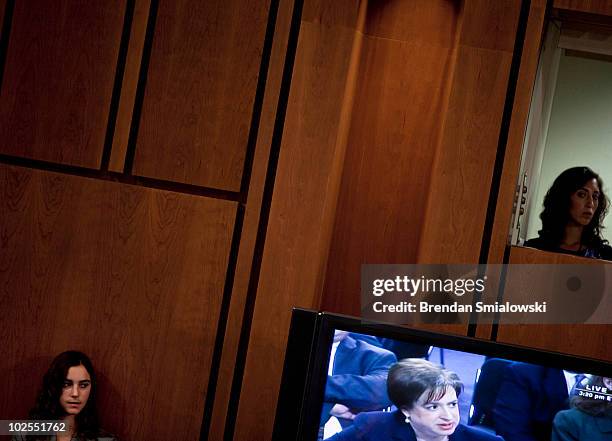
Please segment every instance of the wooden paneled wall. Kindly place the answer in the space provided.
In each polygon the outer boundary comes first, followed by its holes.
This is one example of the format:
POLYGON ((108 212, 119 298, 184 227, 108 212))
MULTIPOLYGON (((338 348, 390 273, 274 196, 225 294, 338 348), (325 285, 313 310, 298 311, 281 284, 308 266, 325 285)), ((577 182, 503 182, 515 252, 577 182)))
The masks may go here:
POLYGON ((259 281, 239 403, 235 417, 235 440, 251 440, 254 432, 262 440, 270 440, 282 372, 282 360, 286 344, 292 306, 318 308, 337 195, 347 136, 346 131, 356 87, 356 70, 363 37, 359 31, 363 26, 366 2, 344 0, 334 2, 305 1, 304 7, 277 175, 259 281))
MULTIPOLYGON (((609 348, 609 343, 612 338, 612 325, 606 324, 574 324, 558 325, 530 324, 526 325, 503 325, 499 327, 497 341, 528 346, 561 352, 570 353, 582 356, 612 361, 612 354, 609 348)), ((612 264, 579 257, 520 247, 511 247, 509 264, 536 264, 541 263, 563 265, 608 265, 612 264)), ((569 295, 565 291, 559 295, 569 295)))
MULTIPOLYGON (((293 2, 283 2, 284 19, 277 20, 278 2, 215 2, 146 0, 100 1, 0 1, 0 17, 3 21, 1 48, 0 135, 0 346, 4 349, 0 369, 0 415, 4 418, 24 418, 34 402, 41 379, 53 356, 72 347, 91 355, 100 377, 99 408, 104 428, 126 440, 221 439, 210 424, 217 384, 229 385, 238 348, 230 336, 241 334, 242 315, 227 324, 229 311, 244 308, 245 294, 238 291, 232 304, 234 277, 247 283, 259 225, 262 197, 279 94, 293 2), (222 353, 226 329, 229 349, 222 353)), ((218 409, 224 418, 228 399, 218 409)))
MULTIPOLYGON (((462 3, 425 1, 421 2, 375 2, 370 7, 366 29, 367 36, 360 67, 359 96, 355 104, 334 232, 328 264, 323 303, 323 309, 359 315, 360 267, 362 263, 406 263, 473 262, 478 261, 497 146, 521 1, 466 1, 462 3)), ((465 327, 447 330, 465 333, 465 327)))
POLYGON ((202 186, 238 191, 240 187, 261 59, 260 54, 268 17, 269 1, 246 2, 239 0, 220 0, 200 2, 190 0, 160 1, 152 50, 133 171, 138 175, 202 186))
MULTIPOLYGON (((359 311, 359 276, 361 263, 470 263, 479 260, 490 203, 497 200, 488 258, 498 263, 506 250, 507 220, 517 158, 545 14, 545 0, 389 0, 263 0, 254 2, 178 0, 81 1, 1 0, 0 70, 0 347, 5 349, 0 365, 0 418, 24 417, 35 398, 37 383, 53 355, 77 347, 91 355, 100 372, 100 410, 105 427, 125 440, 205 439, 246 441, 270 439, 292 306, 319 308, 356 315, 359 311), (490 194, 509 85, 517 85, 500 194, 490 194), (531 5, 518 77, 510 75, 522 6, 531 5)), ((556 332, 500 331, 501 340, 563 350, 556 332)), ((595 14, 610 14, 606 1, 556 0, 553 6, 595 14)), ((595 339, 587 354, 600 356, 605 342, 595 339)), ((440 328, 465 334, 466 327, 440 328)))
POLYGON ((92 168, 99 168, 104 147, 107 124, 126 6, 126 1, 91 2, 87 8, 77 1, 50 2, 45 0, 16 1, 12 17, 9 46, 4 70, 0 100, 0 140, 0 153, 92 168))
POLYGON ((23 418, 32 405, 44 371, 54 355, 71 348, 82 350, 91 356, 101 375, 100 402, 104 422, 127 439, 191 439, 199 430, 222 296, 222 289, 229 257, 236 203, 56 173, 2 165, 0 169, 1 200, 0 225, 3 239, 0 269, 0 308, 3 312, 0 339, 4 351, 0 380, 0 413, 6 418, 23 418))
POLYGON ((450 85, 455 59, 455 46, 461 14, 460 8, 451 2, 416 1, 412 2, 370 2, 368 7, 356 87, 356 96, 351 116, 347 149, 326 275, 322 309, 356 315, 360 314, 360 271, 362 263, 415 262, 426 205, 431 169, 441 131, 440 120, 447 106, 450 85))

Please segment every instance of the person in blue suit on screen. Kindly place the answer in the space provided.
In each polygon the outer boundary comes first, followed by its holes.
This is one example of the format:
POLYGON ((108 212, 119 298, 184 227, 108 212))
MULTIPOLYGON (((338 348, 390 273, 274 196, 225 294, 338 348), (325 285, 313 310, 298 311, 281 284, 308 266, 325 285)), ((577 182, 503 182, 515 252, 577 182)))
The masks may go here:
POLYGON ((390 351, 370 344, 360 339, 355 339, 348 331, 336 330, 330 356, 323 409, 321 416, 321 427, 332 417, 336 417, 342 428, 348 426, 359 412, 382 409, 392 405, 386 393, 386 383, 388 370, 397 360, 395 355, 390 351))
POLYGON ((359 414, 355 419, 353 425, 332 437, 329 441, 503 441, 503 438, 459 423, 458 396, 464 387, 456 373, 423 359, 405 359, 395 364, 389 371, 387 383, 388 395, 398 410, 391 412, 368 412, 359 414))
POLYGON ((499 390, 493 411, 494 415, 494 423, 496 432, 504 437, 506 441, 550 441, 553 419, 558 412, 568 408, 568 387, 563 370, 520 362, 513 362, 506 367, 503 380, 499 390))

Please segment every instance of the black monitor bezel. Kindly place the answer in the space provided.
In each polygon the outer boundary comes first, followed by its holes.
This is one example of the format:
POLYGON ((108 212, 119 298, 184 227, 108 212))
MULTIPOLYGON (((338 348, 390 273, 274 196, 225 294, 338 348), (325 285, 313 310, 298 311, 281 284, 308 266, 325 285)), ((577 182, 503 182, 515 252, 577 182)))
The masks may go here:
MULTIPOLYGON (((387 324, 367 322, 354 317, 324 312, 318 312, 295 308, 293 314, 303 320, 305 316, 310 315, 311 331, 310 344, 304 344, 303 352, 308 354, 308 367, 305 371, 303 365, 304 354, 302 354, 300 364, 302 373, 307 372, 304 378, 297 381, 290 371, 297 364, 288 350, 283 375, 283 390, 302 391, 291 396, 285 392, 279 398, 274 434, 282 435, 283 440, 291 439, 310 441, 317 439, 320 415, 322 409, 329 357, 329 348, 332 343, 335 329, 429 345, 487 356, 525 362, 562 369, 585 372, 593 375, 612 376, 612 364, 606 361, 543 350, 473 338, 459 335, 433 332, 387 324), (286 406, 293 406, 300 409, 299 422, 294 418, 289 421, 279 416, 278 410, 286 406), (289 432, 294 432, 296 437, 288 436, 289 432)), ((274 435, 273 440, 281 439, 274 435)), ((302 332, 300 339, 305 338, 302 332)), ((290 335, 289 342, 293 341, 290 335)))

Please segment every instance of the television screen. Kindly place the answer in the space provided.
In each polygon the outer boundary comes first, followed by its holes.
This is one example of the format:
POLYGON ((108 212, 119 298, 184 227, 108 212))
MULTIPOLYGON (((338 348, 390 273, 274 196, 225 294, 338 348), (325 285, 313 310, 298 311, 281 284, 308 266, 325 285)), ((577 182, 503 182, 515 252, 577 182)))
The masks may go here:
POLYGON ((373 324, 342 316, 296 310, 290 334, 273 439, 349 441, 354 440, 465 440, 548 441, 612 439, 612 369, 610 364, 600 361, 457 336, 426 332, 394 326, 373 324))

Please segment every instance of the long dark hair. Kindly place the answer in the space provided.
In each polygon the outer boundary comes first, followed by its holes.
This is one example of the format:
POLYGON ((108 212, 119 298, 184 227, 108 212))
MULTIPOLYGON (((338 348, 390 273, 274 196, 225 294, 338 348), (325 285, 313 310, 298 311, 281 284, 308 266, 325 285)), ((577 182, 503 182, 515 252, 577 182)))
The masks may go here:
POLYGON ((558 246, 562 241, 566 226, 570 218, 571 195, 592 179, 596 179, 600 192, 597 208, 590 223, 584 227, 581 240, 583 244, 589 247, 598 247, 608 242, 601 237, 601 232, 603 228, 603 221, 608 211, 609 201, 603 190, 603 182, 599 175, 588 167, 583 166, 570 168, 562 172, 555 180, 544 198, 544 209, 540 215, 542 222, 542 229, 538 232, 541 239, 549 246, 553 248, 558 246))
MULTIPOLYGON (((591 415, 598 416, 612 417, 612 403, 604 399, 599 399, 587 398, 583 396, 576 396, 571 398, 570 402, 571 406, 591 415)), ((592 386, 606 387, 601 376, 592 376, 590 379, 588 384, 592 386)))
MULTIPOLYGON (((96 378, 92 363, 85 353, 77 351, 67 351, 58 355, 53 361, 44 376, 42 387, 38 395, 35 407, 29 412, 29 418, 38 420, 45 419, 51 420, 62 419, 66 414, 60 403, 60 397, 70 368, 81 365, 87 370, 91 380, 91 388, 88 400, 85 406, 75 417, 76 434, 78 439, 94 439, 98 436, 99 428, 96 405, 96 378)), ((28 437, 28 440, 46 439, 35 437, 28 437)))

